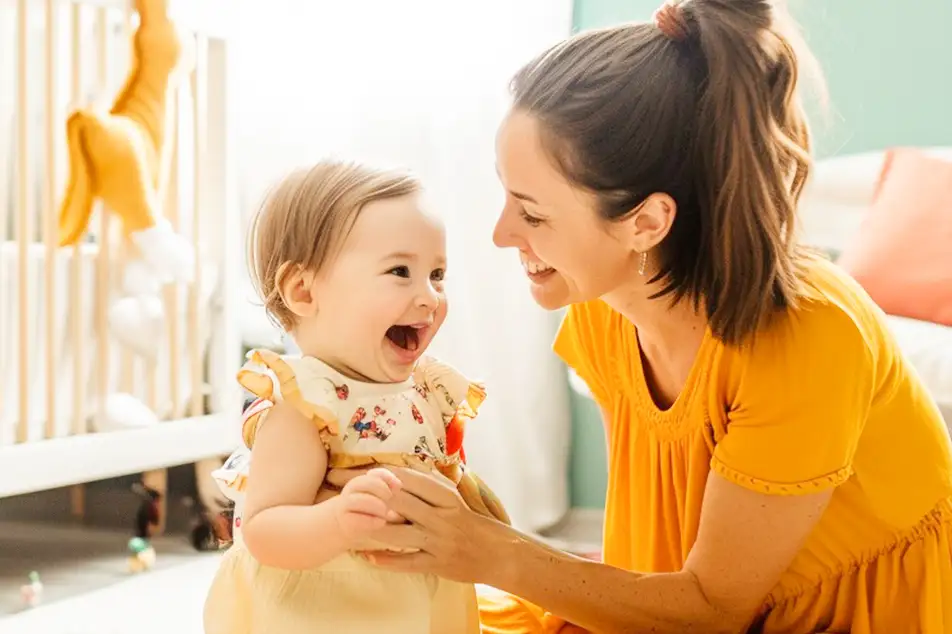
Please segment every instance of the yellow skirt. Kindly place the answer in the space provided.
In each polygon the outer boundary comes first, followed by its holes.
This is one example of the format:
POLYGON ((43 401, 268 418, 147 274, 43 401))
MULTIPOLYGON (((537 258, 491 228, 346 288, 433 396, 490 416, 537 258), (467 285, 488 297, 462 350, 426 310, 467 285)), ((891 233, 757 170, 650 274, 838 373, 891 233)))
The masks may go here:
POLYGON ((479 634, 479 626, 475 587, 471 584, 461 584, 430 575, 398 573, 379 569, 350 554, 342 555, 315 570, 296 571, 273 568, 259 564, 241 544, 235 543, 224 556, 205 603, 204 634, 434 634, 479 634))

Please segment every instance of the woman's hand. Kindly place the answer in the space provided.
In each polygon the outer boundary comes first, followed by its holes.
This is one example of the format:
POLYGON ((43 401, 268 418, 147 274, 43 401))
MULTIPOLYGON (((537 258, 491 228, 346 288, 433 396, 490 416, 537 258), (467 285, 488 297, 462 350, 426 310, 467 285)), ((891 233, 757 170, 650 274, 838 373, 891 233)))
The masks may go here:
MULTIPOLYGON (((507 561, 502 549, 512 541, 512 530, 504 524, 479 515, 468 508, 450 480, 437 473, 430 474, 402 468, 387 467, 400 480, 401 485, 388 502, 390 509, 405 518, 410 523, 386 525, 371 535, 374 541, 396 549, 412 549, 419 552, 405 553, 378 551, 364 554, 375 565, 396 571, 429 573, 461 582, 480 583, 491 583, 490 575, 499 572, 500 564, 507 561), (491 552, 493 557, 485 556, 491 552)), ((331 483, 339 487, 362 472, 352 471, 331 471, 326 478, 331 483)))

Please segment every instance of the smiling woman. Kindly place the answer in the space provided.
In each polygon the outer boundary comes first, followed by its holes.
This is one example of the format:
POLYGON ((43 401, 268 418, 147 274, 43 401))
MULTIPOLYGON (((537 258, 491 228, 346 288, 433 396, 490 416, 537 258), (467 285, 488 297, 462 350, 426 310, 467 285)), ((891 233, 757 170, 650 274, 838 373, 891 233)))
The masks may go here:
POLYGON ((513 106, 497 135, 497 166, 507 197, 494 232, 495 245, 519 250, 536 302, 548 309, 569 306, 553 348, 588 385, 606 417, 610 462, 603 564, 560 553, 466 508, 450 484, 398 469, 401 484, 387 505, 411 524, 384 527, 378 535, 387 545, 421 552, 375 556, 378 566, 489 584, 512 594, 482 597, 481 616, 483 634, 529 634, 581 632, 916 632, 948 634, 952 623, 952 448, 938 410, 898 347, 880 310, 847 274, 798 244, 795 213, 810 166, 810 140, 796 91, 803 47, 781 6, 766 0, 684 0, 662 5, 651 23, 623 25, 579 34, 543 52, 518 72, 512 84, 513 106))

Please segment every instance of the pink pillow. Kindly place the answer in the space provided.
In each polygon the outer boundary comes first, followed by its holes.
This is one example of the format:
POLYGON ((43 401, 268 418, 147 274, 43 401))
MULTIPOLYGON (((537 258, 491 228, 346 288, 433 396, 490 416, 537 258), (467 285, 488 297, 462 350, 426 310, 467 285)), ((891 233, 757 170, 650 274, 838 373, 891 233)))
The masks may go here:
POLYGON ((838 259, 838 263, 862 285, 872 298, 886 313, 952 326, 952 162, 929 156, 919 150, 903 148, 888 150, 872 204, 857 233, 838 259))

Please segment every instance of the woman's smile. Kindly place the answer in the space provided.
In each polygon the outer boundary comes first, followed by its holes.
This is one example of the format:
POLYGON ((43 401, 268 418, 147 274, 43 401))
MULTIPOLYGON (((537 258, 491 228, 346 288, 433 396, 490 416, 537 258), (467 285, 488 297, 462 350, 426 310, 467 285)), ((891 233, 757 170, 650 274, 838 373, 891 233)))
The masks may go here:
POLYGON ((527 276, 535 283, 541 283, 555 273, 555 269, 545 263, 530 257, 525 251, 520 251, 520 260, 527 276))

